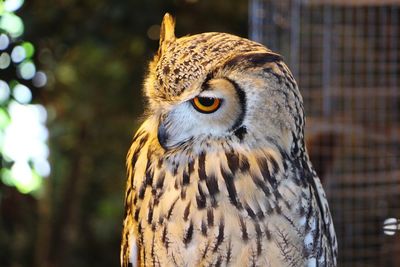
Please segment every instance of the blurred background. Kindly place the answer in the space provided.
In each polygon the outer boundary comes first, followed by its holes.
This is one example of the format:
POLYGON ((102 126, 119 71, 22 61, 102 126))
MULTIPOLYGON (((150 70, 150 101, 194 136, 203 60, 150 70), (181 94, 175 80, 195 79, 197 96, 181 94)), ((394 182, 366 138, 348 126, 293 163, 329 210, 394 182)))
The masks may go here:
POLYGON ((159 25, 165 11, 177 17, 176 36, 212 31, 228 32, 261 42, 284 56, 301 88, 308 117, 306 134, 309 151, 329 197, 339 242, 339 266, 397 266, 400 261, 400 235, 381 230, 386 219, 400 217, 400 0, 236 0, 227 1, 217 0, 121 0, 117 1, 93 0, 60 0, 56 2, 47 0, 0 0, 0 266, 75 266, 119 266, 119 247, 125 185, 125 156, 143 111, 142 84, 145 68, 158 47, 159 25))
POLYGON ((243 36, 248 36, 248 2, 214 0, 210 1, 180 0, 156 1, 121 0, 117 1, 93 0, 37 0, 33 1, 13 0, 0 0, 0 151, 1 161, 0 194, 0 266, 72 266, 76 267, 99 266, 118 266, 125 185, 125 157, 143 110, 142 83, 147 64, 158 48, 159 26, 165 12, 170 12, 177 17, 177 36, 210 31, 229 32, 243 36))

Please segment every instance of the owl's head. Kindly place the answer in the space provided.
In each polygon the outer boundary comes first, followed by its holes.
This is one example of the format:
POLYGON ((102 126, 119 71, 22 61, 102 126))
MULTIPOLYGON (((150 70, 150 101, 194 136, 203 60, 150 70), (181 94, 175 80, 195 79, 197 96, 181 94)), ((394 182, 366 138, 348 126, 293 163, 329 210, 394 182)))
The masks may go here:
POLYGON ((174 33, 174 19, 166 13, 161 26, 160 46, 156 56, 150 64, 149 73, 145 83, 145 90, 149 103, 148 112, 157 125, 159 143, 166 151, 182 147, 197 147, 213 141, 241 144, 248 146, 274 145, 286 150, 292 149, 294 138, 302 139, 303 123, 304 125, 302 102, 297 86, 289 70, 280 56, 259 43, 225 33, 212 32, 177 38, 174 33))

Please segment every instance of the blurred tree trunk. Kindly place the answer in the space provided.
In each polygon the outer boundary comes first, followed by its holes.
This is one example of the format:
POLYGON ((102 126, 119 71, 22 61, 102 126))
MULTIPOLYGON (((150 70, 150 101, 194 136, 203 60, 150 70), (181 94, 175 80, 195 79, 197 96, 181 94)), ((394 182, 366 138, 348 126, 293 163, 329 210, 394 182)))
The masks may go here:
POLYGON ((59 205, 55 204, 54 201, 56 192, 54 182, 57 181, 57 177, 53 177, 47 180, 46 192, 46 196, 40 200, 39 208, 40 216, 39 229, 37 248, 37 255, 36 266, 41 267, 56 267, 61 266, 65 262, 64 258, 70 249, 71 239, 78 238, 77 223, 76 219, 81 205, 82 193, 85 187, 86 178, 82 175, 82 159, 84 155, 81 150, 85 147, 87 132, 83 122, 80 127, 80 130, 75 149, 71 152, 70 159, 72 159, 70 173, 69 177, 61 184, 62 192, 62 197, 59 205))

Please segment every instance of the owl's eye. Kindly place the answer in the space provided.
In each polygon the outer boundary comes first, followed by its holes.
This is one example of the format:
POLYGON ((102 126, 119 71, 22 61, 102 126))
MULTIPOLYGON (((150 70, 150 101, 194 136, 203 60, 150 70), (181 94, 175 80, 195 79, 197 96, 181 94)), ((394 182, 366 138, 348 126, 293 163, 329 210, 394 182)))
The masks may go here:
POLYGON ((208 97, 201 97, 197 96, 191 100, 191 103, 196 110, 202 113, 212 113, 219 109, 219 108, 221 104, 221 99, 208 97))

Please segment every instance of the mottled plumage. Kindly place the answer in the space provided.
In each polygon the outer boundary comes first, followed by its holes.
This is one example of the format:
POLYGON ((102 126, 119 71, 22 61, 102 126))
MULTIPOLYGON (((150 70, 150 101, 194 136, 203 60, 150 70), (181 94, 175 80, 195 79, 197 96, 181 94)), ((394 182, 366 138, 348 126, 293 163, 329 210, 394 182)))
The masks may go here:
POLYGON ((337 243, 326 197, 319 180, 308 158, 304 143, 304 119, 302 99, 291 73, 279 55, 259 44, 246 39, 223 33, 205 33, 175 39, 173 19, 167 14, 162 23, 159 51, 149 66, 149 73, 145 83, 145 92, 148 102, 147 117, 135 136, 127 157, 128 176, 125 207, 126 211, 121 249, 121 266, 336 266, 337 243), (210 111, 199 109, 194 99, 200 100, 210 111))

